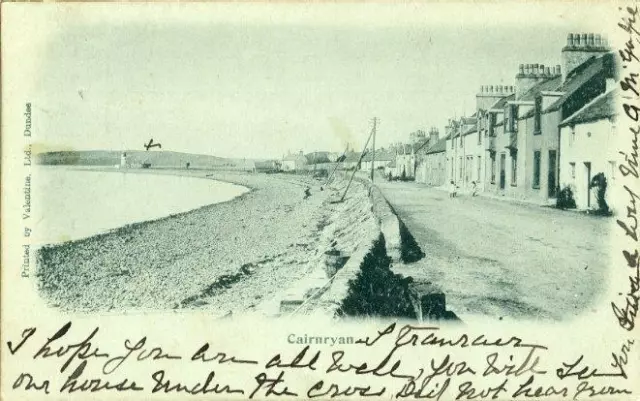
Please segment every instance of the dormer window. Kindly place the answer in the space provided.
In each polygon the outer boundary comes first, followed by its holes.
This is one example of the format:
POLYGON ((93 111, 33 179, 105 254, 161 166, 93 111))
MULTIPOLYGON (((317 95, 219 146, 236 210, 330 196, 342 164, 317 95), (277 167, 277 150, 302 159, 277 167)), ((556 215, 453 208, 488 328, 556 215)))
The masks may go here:
POLYGON ((511 126, 510 123, 511 118, 510 113, 510 107, 507 105, 504 110, 504 117, 503 124, 505 128, 504 129, 504 133, 506 133, 511 130, 510 129, 511 126))
POLYGON ((517 130, 517 125, 518 109, 517 105, 511 103, 510 108, 510 122, 509 131, 512 132, 516 132, 517 130))
POLYGON ((494 136, 495 116, 495 113, 490 113, 488 116, 488 124, 489 136, 492 137, 494 136))
POLYGON ((539 96, 535 98, 534 117, 534 135, 539 135, 541 132, 541 120, 542 102, 542 98, 543 97, 539 96))

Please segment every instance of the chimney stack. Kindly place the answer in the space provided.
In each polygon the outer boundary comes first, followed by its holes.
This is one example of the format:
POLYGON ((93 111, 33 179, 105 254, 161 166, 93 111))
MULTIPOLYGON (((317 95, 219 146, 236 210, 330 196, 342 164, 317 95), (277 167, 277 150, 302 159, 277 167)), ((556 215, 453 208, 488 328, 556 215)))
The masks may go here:
POLYGON ((562 68, 557 68, 557 75, 562 75, 564 82, 572 71, 592 57, 597 57, 607 52, 608 48, 606 40, 602 35, 593 33, 573 33, 568 35, 567 40, 567 44, 562 50, 561 56, 562 62, 562 68))
POLYGON ((519 67, 519 73, 520 75, 524 75, 524 64, 520 64, 519 67))
POLYGON ((545 75, 550 76, 551 76, 551 71, 550 67, 546 67, 545 70, 545 75))

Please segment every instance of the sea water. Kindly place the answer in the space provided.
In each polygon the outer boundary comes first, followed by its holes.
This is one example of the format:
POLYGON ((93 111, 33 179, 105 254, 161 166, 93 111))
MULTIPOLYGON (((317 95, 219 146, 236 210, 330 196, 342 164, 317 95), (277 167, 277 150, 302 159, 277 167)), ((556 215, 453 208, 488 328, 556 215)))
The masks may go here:
POLYGON ((189 211, 206 205, 228 201, 248 191, 245 187, 229 183, 194 177, 185 176, 135 173, 135 170, 94 171, 55 166, 39 166, 32 171, 32 222, 25 222, 32 230, 32 244, 37 245, 50 244, 90 237, 131 223, 148 221, 174 214, 189 211))

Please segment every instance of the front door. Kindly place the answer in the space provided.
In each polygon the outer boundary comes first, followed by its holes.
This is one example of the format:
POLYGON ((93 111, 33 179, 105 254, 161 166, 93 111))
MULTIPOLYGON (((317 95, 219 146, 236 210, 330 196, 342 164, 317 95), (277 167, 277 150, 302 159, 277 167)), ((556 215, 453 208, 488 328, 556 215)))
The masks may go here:
POLYGON ((505 189, 506 181, 506 156, 504 153, 500 155, 500 189, 505 189))
POLYGON ((591 163, 589 162, 584 162, 587 181, 586 180, 587 196, 587 208, 589 209, 591 206, 590 202, 591 194, 591 190, 590 186, 591 182, 591 163))
POLYGON ((557 162, 556 158, 557 150, 549 150, 548 176, 548 198, 552 198, 556 197, 556 162, 557 162))

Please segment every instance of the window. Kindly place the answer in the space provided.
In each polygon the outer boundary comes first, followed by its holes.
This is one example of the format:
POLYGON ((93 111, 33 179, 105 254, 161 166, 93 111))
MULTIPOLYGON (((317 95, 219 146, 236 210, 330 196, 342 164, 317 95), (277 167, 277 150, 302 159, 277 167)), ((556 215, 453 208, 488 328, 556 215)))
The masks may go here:
POLYGON ((570 168, 571 178, 574 179, 575 179, 575 162, 570 162, 570 168))
POLYGON ((573 145, 575 142, 576 134, 575 130, 575 126, 572 126, 571 129, 570 141, 570 145, 573 145))
POLYGON ((510 132, 516 132, 517 130, 517 125, 518 109, 517 105, 511 103, 510 108, 510 115, 511 113, 510 120, 510 126, 509 128, 510 132))
POLYGON ((540 186, 540 179, 541 157, 541 152, 539 151, 534 151, 533 164, 533 188, 538 189, 540 186))
POLYGON ((517 183, 517 153, 513 153, 511 156, 511 185, 516 187, 517 183))
POLYGON ((477 156, 477 181, 482 181, 481 172, 482 174, 482 160, 481 156, 477 156))
POLYGON ((492 153, 491 156, 491 183, 495 183, 496 167, 496 162, 495 153, 492 153))
POLYGON ((517 105, 513 104, 509 104, 505 109, 504 114, 505 112, 504 125, 505 129, 505 133, 508 132, 517 132, 517 116, 518 110, 517 105))
POLYGON ((504 134, 508 131, 510 131, 511 123, 510 124, 511 118, 511 109, 509 105, 507 105, 504 110, 504 117, 503 121, 504 129, 504 134))
POLYGON ((614 161, 609 161, 609 177, 611 180, 615 180, 616 162, 614 161))
POLYGON ((495 113, 489 113, 488 116, 488 124, 489 136, 492 137, 494 136, 495 116, 496 118, 495 113))
POLYGON ((535 98, 534 117, 534 135, 539 135, 541 132, 541 120, 542 98, 543 97, 539 96, 535 98))

